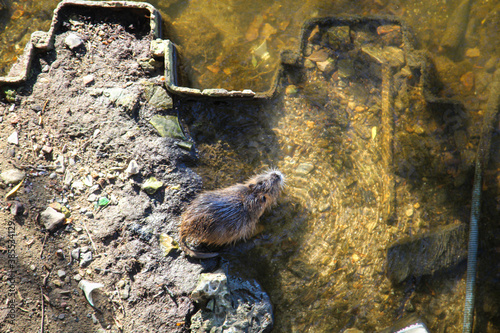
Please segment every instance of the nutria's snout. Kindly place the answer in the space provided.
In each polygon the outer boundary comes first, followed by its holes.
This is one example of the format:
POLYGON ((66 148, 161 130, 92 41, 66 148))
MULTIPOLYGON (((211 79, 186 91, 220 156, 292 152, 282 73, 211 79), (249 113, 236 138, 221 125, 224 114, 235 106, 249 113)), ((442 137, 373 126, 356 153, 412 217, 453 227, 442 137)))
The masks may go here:
POLYGON ((271 178, 272 176, 273 181, 277 183, 281 190, 282 189, 283 189, 286 183, 286 179, 285 177, 280 171, 276 170, 273 170, 269 171, 271 178))

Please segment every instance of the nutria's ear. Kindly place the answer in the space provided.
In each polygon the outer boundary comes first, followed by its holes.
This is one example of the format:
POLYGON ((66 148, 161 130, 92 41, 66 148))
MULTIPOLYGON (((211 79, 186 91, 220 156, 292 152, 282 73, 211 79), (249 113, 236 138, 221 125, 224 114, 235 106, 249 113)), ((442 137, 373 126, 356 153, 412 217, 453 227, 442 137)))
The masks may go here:
POLYGON ((255 188, 255 184, 251 183, 253 184, 250 184, 248 185, 251 190, 253 190, 255 188))

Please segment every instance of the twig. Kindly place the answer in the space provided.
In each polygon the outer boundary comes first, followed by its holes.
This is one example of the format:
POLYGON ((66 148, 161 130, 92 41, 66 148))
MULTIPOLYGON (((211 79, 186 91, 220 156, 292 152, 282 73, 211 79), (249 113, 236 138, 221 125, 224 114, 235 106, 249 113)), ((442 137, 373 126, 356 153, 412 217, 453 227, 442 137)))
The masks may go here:
POLYGON ((44 241, 43 239, 42 247, 40 253, 40 258, 42 258, 42 254, 43 254, 44 247, 48 234, 45 234, 44 241))
POLYGON ((114 316, 113 317, 113 318, 115 322, 116 325, 120 331, 123 331, 123 326, 119 320, 114 316))
POLYGON ((41 324, 40 333, 43 333, 44 331, 44 315, 45 317, 44 308, 44 297, 42 287, 40 287, 41 295, 42 308, 41 317, 41 324))
POLYGON ((44 112, 47 105, 49 101, 49 99, 47 99, 44 104, 44 105, 40 114, 44 114, 42 113, 44 112))
POLYGON ((94 253, 97 254, 97 249, 95 245, 88 229, 85 222, 82 219, 82 222, 86 231, 87 234, 91 242, 92 246, 94 250, 94 253))
POLYGON ((44 277, 43 282, 43 286, 44 288, 47 284, 47 282, 52 270, 49 270, 46 276, 44 277))

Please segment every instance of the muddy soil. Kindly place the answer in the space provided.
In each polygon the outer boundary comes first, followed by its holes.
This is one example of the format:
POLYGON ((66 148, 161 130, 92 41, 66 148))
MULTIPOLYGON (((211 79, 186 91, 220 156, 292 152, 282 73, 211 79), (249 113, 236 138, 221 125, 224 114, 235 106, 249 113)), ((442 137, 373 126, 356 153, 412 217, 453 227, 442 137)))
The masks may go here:
MULTIPOLYGON (((147 331, 162 332, 187 332, 189 316, 195 309, 188 295, 195 286, 199 273, 206 268, 214 268, 216 260, 203 264, 186 260, 178 250, 166 256, 159 244, 158 236, 163 233, 176 238, 180 212, 201 187, 201 178, 190 169, 196 162, 196 153, 180 148, 174 139, 160 137, 148 122, 154 114, 176 114, 172 109, 166 111, 147 103, 147 90, 160 86, 163 80, 161 69, 140 67, 138 59, 151 59, 149 48, 152 34, 148 27, 148 18, 139 16, 120 16, 120 21, 104 12, 97 15, 83 12, 69 18, 55 38, 55 50, 36 56, 30 80, 18 90, 14 103, 0 102, 0 171, 19 169, 26 173, 24 184, 10 200, 2 200, 0 218, 0 332, 37 332, 43 324, 45 332, 147 331), (50 233, 40 222, 39 215, 50 204, 56 208, 58 203, 69 208, 70 215, 63 224, 50 233), (89 305, 78 286, 79 279, 105 284, 94 295, 97 311, 89 305), (164 183, 162 190, 150 195, 141 190, 142 181, 153 176, 164 183), (92 262, 82 264, 70 255, 76 251, 92 251, 92 262), (70 50, 65 40, 72 33, 81 39, 82 44, 70 50), (132 159, 139 165, 139 173, 129 177, 124 171, 132 159), (8 143, 6 138, 17 131, 19 144, 8 143), (103 197, 111 200, 107 206, 99 206, 98 200, 103 197), (20 208, 14 216, 13 206, 20 208)), ((2 184, 1 197, 12 189, 12 185, 2 184)))

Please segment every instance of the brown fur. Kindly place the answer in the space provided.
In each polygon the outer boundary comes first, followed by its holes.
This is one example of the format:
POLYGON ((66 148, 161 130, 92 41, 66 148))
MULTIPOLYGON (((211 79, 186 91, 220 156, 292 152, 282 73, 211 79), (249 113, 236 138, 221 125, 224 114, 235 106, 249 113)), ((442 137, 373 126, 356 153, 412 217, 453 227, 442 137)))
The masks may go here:
POLYGON ((243 184, 234 185, 223 189, 201 193, 188 207, 181 217, 180 236, 180 243, 182 248, 188 255, 198 258, 210 258, 218 255, 218 253, 204 253, 191 250, 186 243, 187 239, 208 245, 222 246, 232 244, 240 240, 245 240, 253 236, 259 219, 266 209, 275 203, 284 185, 284 177, 279 171, 271 170, 253 177, 243 184))

